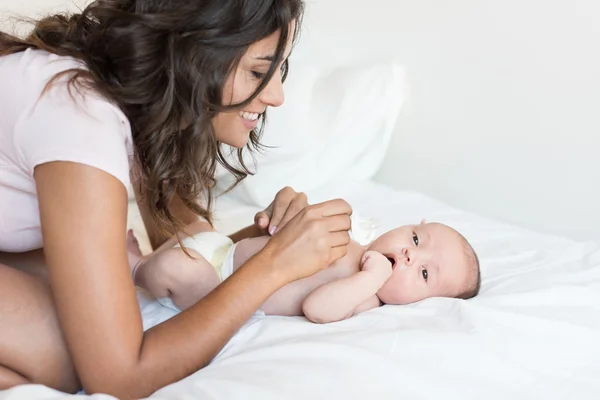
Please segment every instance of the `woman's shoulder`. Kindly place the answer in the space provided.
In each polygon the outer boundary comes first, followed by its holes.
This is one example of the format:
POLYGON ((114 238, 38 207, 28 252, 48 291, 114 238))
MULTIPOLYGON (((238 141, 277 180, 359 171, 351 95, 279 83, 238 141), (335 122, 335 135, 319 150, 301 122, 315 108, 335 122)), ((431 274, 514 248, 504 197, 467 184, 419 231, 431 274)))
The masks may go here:
POLYGON ((99 93, 85 80, 90 79, 83 75, 74 82, 70 82, 74 73, 81 71, 85 73, 88 69, 84 62, 73 57, 63 56, 36 49, 28 49, 21 52, 11 54, 0 57, 0 85, 3 89, 0 95, 0 102, 5 110, 9 102, 14 110, 24 112, 34 112, 41 102, 45 101, 61 107, 70 107, 72 112, 86 111, 93 114, 94 109, 102 108, 111 112, 118 118, 125 127, 129 128, 128 121, 121 109, 99 93))
POLYGON ((1 59, 16 61, 15 60, 21 61, 28 64, 25 66, 38 68, 48 64, 65 63, 69 63, 72 65, 80 64, 85 67, 84 63, 70 56, 63 56, 39 49, 33 48, 28 48, 28 49, 2 56, 1 59))
POLYGON ((0 75, 6 79, 18 84, 23 88, 28 88, 33 89, 48 82, 56 75, 69 70, 87 70, 85 63, 72 57, 62 56, 41 50, 31 48, 24 51, 11 54, 0 57, 0 75))
POLYGON ((42 162, 58 160, 78 162, 95 166, 115 175, 121 180, 128 184, 129 160, 133 154, 133 143, 129 121, 118 107, 96 92, 89 85, 69 84, 69 74, 59 75, 63 72, 86 69, 84 62, 68 57, 64 57, 38 50, 28 50, 0 58, 0 86, 9 90, 0 94, 0 107, 6 111, 6 134, 12 136, 8 142, 14 144, 13 152, 17 153, 23 165, 30 169, 42 162))
POLYGON ((86 73, 88 68, 85 62, 74 57, 57 55, 43 50, 30 48, 24 51, 11 54, 0 57, 0 75, 3 86, 13 89, 12 95, 19 94, 37 97, 50 91, 54 91, 64 95, 68 93, 71 98, 75 94, 82 96, 85 100, 90 99, 99 100, 111 104, 111 102, 95 91, 91 85, 86 84, 85 80, 89 78, 84 74, 77 80, 84 85, 76 85, 80 89, 76 92, 69 90, 69 80, 78 71, 86 73))

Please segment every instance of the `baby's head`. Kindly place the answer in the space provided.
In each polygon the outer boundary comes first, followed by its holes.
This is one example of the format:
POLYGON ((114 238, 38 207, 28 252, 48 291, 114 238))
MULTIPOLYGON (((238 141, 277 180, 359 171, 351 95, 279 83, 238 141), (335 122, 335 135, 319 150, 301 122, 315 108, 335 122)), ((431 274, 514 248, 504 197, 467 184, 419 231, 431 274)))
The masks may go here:
POLYGON ((369 250, 380 252, 392 262, 393 268, 392 275, 376 294, 382 302, 388 304, 407 304, 431 297, 446 297, 468 299, 477 295, 480 287, 480 271, 478 258, 468 241, 457 231, 445 225, 437 223, 422 223, 418 225, 407 225, 392 230, 380 236, 369 245, 369 250))

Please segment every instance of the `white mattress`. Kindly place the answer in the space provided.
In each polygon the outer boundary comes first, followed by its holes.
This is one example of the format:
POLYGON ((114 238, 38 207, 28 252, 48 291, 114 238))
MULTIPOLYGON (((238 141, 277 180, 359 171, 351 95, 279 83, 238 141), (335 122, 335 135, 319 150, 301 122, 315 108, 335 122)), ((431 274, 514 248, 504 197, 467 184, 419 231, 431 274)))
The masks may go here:
MULTIPOLYGON (((449 224, 461 231, 473 244, 482 262, 483 284, 481 294, 473 300, 430 299, 409 306, 385 306, 338 323, 323 325, 312 324, 299 317, 254 317, 235 336, 210 366, 183 380, 158 391, 152 398, 179 399, 481 399, 600 399, 600 247, 596 242, 579 243, 557 237, 547 236, 499 223, 457 210, 416 193, 396 191, 370 182, 362 182, 308 195, 311 203, 338 196, 347 199, 362 216, 379 219, 381 232, 401 224, 416 223, 424 218, 449 224)), ((0 393, 0 399, 58 399, 71 397, 40 386, 24 386, 0 393)), ((225 232, 249 224, 256 209, 240 207, 235 212, 219 213, 217 225, 225 232)), ((169 317, 171 311, 140 295, 140 303, 147 327, 169 317)), ((232 205, 221 202, 218 209, 229 209, 232 205)), ((105 399, 112 397, 96 395, 88 398, 105 399)))

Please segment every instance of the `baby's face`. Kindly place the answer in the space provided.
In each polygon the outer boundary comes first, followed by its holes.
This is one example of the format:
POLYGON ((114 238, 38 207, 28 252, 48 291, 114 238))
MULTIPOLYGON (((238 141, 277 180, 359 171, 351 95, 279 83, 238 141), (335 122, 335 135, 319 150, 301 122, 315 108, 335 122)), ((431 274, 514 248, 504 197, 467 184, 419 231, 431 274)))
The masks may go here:
POLYGON ((442 224, 434 223, 423 223, 419 225, 403 226, 390 231, 380 236, 369 246, 369 250, 378 251, 393 261, 393 270, 392 275, 377 293, 378 297, 386 304, 407 304, 431 297, 455 297, 461 293, 468 284, 469 276, 472 272, 464 239, 453 229, 442 224))

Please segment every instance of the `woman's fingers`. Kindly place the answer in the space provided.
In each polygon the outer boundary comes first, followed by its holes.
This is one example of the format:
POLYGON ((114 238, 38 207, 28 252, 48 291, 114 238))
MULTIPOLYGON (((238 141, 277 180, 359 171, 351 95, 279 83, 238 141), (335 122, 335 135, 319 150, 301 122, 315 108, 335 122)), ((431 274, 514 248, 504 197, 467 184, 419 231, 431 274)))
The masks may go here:
POLYGON ((329 230, 329 232, 341 232, 339 231, 348 232, 351 228, 351 220, 350 216, 345 214, 335 215, 330 217, 326 217, 329 230))
POLYGON ((348 232, 346 231, 340 231, 338 232, 333 232, 329 234, 329 245, 333 248, 341 246, 347 246, 350 242, 350 236, 348 232))
POLYGON ((283 215, 281 217, 279 212, 274 212, 272 220, 271 225, 277 227, 277 229, 281 229, 283 227, 294 217, 308 205, 307 196, 303 193, 298 193, 293 199, 287 208, 283 211, 283 215))

